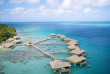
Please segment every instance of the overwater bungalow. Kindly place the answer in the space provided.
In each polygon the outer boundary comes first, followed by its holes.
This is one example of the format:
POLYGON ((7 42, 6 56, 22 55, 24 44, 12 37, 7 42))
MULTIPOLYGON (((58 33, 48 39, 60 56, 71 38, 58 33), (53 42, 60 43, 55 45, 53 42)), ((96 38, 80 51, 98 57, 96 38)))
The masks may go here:
POLYGON ((73 45, 69 45, 71 46, 68 46, 68 50, 73 50, 78 46, 73 45))
POLYGON ((58 34, 57 37, 60 37, 61 35, 62 34, 58 34))
POLYGON ((70 40, 73 42, 78 42, 78 40, 72 39, 70 40))
POLYGON ((81 48, 77 46, 75 49, 76 50, 81 50, 81 48))
POLYGON ((63 35, 61 35, 60 38, 62 40, 64 40, 66 37, 63 35))
MULTIPOLYGON (((87 53, 84 52, 86 51, 77 46, 73 52, 72 54, 75 54, 79 56, 84 56, 89 57, 87 53)), ((71 50, 71 52, 72 52, 72 51, 71 50)))
POLYGON ((79 64, 81 66, 85 64, 89 67, 90 66, 88 62, 84 60, 86 59, 86 58, 82 56, 78 57, 80 56, 75 55, 73 56, 72 56, 66 59, 70 60, 68 61, 74 64, 76 67, 76 64, 79 64))
POLYGON ((5 46, 3 47, 8 48, 13 48, 13 44, 11 43, 7 43, 3 45, 5 46))
POLYGON ((60 73, 65 72, 69 72, 69 74, 71 74, 70 71, 71 73, 71 68, 70 70, 71 65, 67 62, 63 62, 59 60, 55 60, 51 62, 50 63, 50 64, 52 68, 54 71, 55 73, 55 71, 59 71, 60 73))
POLYGON ((67 42, 71 41, 71 39, 67 38, 65 38, 64 41, 67 42))
POLYGON ((2 48, 4 47, 0 45, 0 48, 2 48))
POLYGON ((70 52, 74 55, 78 55, 79 56, 85 52, 85 50, 80 49, 82 50, 76 49, 74 50, 73 50, 70 52))
POLYGON ((67 43, 65 44, 70 45, 76 45, 77 47, 78 43, 77 40, 71 40, 67 43))
POLYGON ((20 44, 21 42, 21 40, 15 40, 11 42, 14 44, 20 44))
POLYGON ((17 40, 20 39, 20 38, 21 37, 17 36, 12 37, 17 40))
POLYGON ((12 38, 10 38, 5 41, 7 42, 11 42, 15 39, 12 38))
POLYGON ((55 34, 53 33, 49 35, 52 37, 55 37, 55 34))

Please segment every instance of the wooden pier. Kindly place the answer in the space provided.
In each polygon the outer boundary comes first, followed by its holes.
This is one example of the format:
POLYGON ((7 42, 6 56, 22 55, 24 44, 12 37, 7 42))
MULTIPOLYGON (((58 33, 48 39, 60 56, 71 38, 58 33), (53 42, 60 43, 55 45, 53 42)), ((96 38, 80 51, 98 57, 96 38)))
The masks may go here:
POLYGON ((67 45, 64 43, 41 43, 38 45, 67 45))
POLYGON ((48 38, 46 39, 33 43, 33 45, 39 43, 43 42, 44 41, 52 39, 53 38, 48 38))
POLYGON ((13 44, 16 46, 24 46, 24 44, 13 44))
POLYGON ((32 46, 42 52, 49 57, 53 58, 55 61, 56 59, 57 58, 47 52, 36 46, 32 44, 32 46))
POLYGON ((54 53, 66 53, 70 50, 63 50, 65 51, 60 51, 50 52, 48 52, 53 54, 54 53))
POLYGON ((67 60, 67 58, 57 58, 58 61, 59 59, 62 60, 67 60))

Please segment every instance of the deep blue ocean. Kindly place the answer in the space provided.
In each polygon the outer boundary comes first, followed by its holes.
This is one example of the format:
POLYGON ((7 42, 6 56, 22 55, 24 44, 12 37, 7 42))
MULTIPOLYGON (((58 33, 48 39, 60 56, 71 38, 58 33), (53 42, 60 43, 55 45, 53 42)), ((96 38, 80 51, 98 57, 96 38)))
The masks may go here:
MULTIPOLYGON (((110 23, 71 23, 33 23, 29 22, 31 23, 3 23, 1 24, 6 24, 15 28, 23 43, 24 44, 26 44, 30 39, 33 43, 35 42, 44 39, 49 38, 51 33, 60 34, 58 33, 65 35, 66 37, 78 40, 79 43, 80 41, 80 47, 86 51, 86 53, 91 57, 86 59, 90 64, 92 66, 88 68, 85 66, 80 67, 78 64, 75 68, 71 63, 72 74, 110 74, 110 35, 110 23)), ((3 70, 0 71, 0 73, 3 72, 6 74, 52 74, 54 73, 49 63, 53 59, 45 57, 42 53, 38 51, 35 48, 31 47, 17 46, 13 49, 6 49, 2 48, 0 54, 0 65, 3 66, 3 70), (17 59, 15 58, 19 58, 21 60, 23 59, 23 61, 20 61, 17 59), (24 57, 21 55, 25 53, 26 53, 24 57), (18 57, 17 53, 20 54, 18 57), (14 61, 17 60, 17 62, 14 61), (22 56, 23 58, 21 58, 22 56)), ((67 49, 67 47, 65 46, 50 46, 52 47, 46 46, 43 47, 41 46, 45 50, 49 49, 49 48, 52 50, 62 49, 60 50, 67 49)), ((68 57, 72 55, 60 54, 59 55, 55 54, 55 56, 62 57, 68 57)), ((58 72, 55 74, 59 74, 58 72)), ((68 73, 63 73, 66 74, 68 73)), ((51 50, 47 50, 49 51, 51 50)))

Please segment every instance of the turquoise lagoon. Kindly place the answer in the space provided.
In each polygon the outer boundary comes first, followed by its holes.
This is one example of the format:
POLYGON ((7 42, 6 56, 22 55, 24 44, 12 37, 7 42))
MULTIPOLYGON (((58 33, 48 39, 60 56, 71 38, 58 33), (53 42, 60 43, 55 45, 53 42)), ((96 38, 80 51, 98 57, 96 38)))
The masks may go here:
MULTIPOLYGON (((27 40, 31 40, 32 42, 33 43, 40 40, 44 39, 49 38, 51 33, 60 34, 58 33, 63 34, 70 38, 75 39, 77 39, 80 43, 80 47, 86 51, 90 57, 91 58, 87 58, 87 60, 90 64, 92 66, 88 68, 85 66, 80 67, 78 64, 75 68, 73 64, 71 64, 72 74, 110 74, 110 66, 109 68, 110 60, 110 56, 109 58, 110 52, 110 23, 33 23, 29 22, 25 23, 19 23, 15 22, 17 23, 3 23, 14 27, 14 29, 15 27, 19 36, 20 36, 23 43, 21 44, 25 44, 29 41, 27 40)), ((53 61, 53 59, 47 57, 41 52, 30 46, 17 46, 13 49, 6 49, 4 48, 0 49, 0 74, 40 74, 52 74, 54 73, 50 65, 49 66, 49 62, 53 61)), ((61 50, 66 50, 67 48, 67 46, 63 45, 51 45, 45 46, 47 45, 36 45, 44 50, 49 52, 61 50)), ((59 57, 66 58, 72 55, 70 54, 53 54, 54 56, 59 57)), ((51 40, 49 41, 43 42, 46 43, 62 42, 64 41, 59 40, 51 40)), ((58 72, 55 74, 59 74, 58 72)), ((67 74, 69 73, 65 73, 63 74, 67 74)), ((63 61, 65 61, 64 59, 63 61)))

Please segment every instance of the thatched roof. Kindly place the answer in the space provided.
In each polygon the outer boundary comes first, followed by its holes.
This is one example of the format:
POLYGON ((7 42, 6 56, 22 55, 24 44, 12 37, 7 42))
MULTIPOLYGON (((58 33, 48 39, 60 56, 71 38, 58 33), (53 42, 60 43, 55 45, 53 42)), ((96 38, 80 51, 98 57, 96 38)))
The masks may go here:
POLYGON ((79 50, 75 49, 76 50, 72 50, 71 53, 77 55, 79 55, 86 51, 82 50, 79 50))
POLYGON ((71 40, 69 38, 65 38, 64 40, 65 42, 69 42, 71 40))
POLYGON ((5 41, 7 42, 11 42, 15 39, 12 38, 10 38, 5 41))
POLYGON ((71 46, 68 46, 69 51, 70 50, 74 50, 77 46, 73 45, 69 45, 71 46))
POLYGON ((62 40, 64 40, 66 37, 63 35, 61 35, 60 38, 62 40))
POLYGON ((51 34, 49 35, 53 37, 56 35, 53 33, 51 34))
POLYGON ((77 41, 78 40, 71 40, 67 43, 65 44, 69 45, 74 44, 72 45, 78 44, 77 41))
POLYGON ((13 46, 13 44, 11 43, 8 43, 4 44, 4 46, 5 48, 9 48, 13 46))
POLYGON ((76 55, 75 55, 73 56, 72 56, 68 58, 67 59, 72 63, 76 64, 86 59, 86 58, 82 56, 80 57, 76 55))
POLYGON ((68 67, 72 66, 67 62, 63 62, 59 60, 55 60, 55 61, 50 62, 50 64, 53 70, 57 70, 61 68, 68 67))
POLYGON ((75 50, 81 50, 81 48, 80 47, 76 47, 75 50))
POLYGON ((2 48, 4 47, 0 45, 0 48, 2 48))
POLYGON ((71 41, 76 42, 79 40, 71 39, 71 41))
POLYGON ((12 37, 15 39, 19 39, 21 37, 17 36, 12 37))
POLYGON ((56 35, 59 37, 62 35, 60 34, 56 35))
POLYGON ((21 42, 21 40, 15 40, 11 42, 14 44, 22 43, 21 42))

